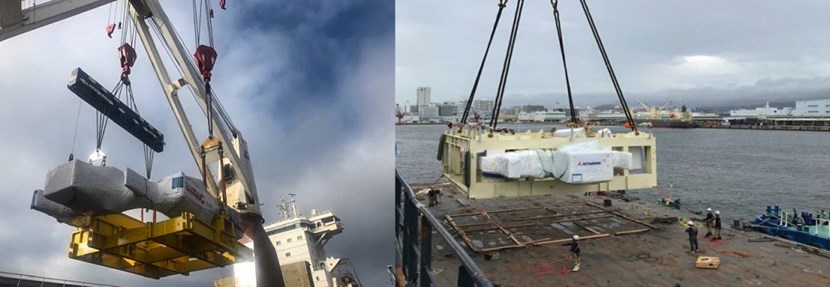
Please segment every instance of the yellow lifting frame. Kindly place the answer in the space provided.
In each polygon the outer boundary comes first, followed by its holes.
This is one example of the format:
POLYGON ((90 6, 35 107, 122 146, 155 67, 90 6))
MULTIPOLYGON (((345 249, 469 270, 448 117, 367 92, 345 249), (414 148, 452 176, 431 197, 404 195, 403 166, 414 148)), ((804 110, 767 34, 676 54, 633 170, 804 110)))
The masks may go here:
POLYGON ((643 132, 616 133, 605 137, 596 132, 583 138, 557 137, 551 133, 541 130, 537 132, 503 133, 491 133, 482 129, 466 129, 460 130, 453 128, 445 131, 441 137, 439 158, 442 162, 443 175, 470 198, 520 197, 522 196, 577 193, 653 188, 657 186, 656 151, 656 140, 653 135, 643 132), (635 174, 627 170, 615 171, 612 181, 587 184, 571 184, 551 178, 537 179, 506 179, 485 177, 480 170, 478 160, 486 150, 506 151, 530 149, 556 149, 566 144, 586 141, 598 141, 600 145, 610 150, 626 152, 636 149, 642 149, 643 163, 642 170, 635 174))
POLYGON ((69 250, 69 257, 75 259, 116 269, 155 279, 176 274, 187 275, 191 272, 216 267, 222 267, 239 262, 252 260, 252 250, 237 241, 237 233, 226 212, 216 217, 210 224, 199 221, 190 213, 184 213, 180 216, 157 222, 143 222, 125 214, 118 214, 93 217, 89 227, 79 228, 72 234, 69 250))

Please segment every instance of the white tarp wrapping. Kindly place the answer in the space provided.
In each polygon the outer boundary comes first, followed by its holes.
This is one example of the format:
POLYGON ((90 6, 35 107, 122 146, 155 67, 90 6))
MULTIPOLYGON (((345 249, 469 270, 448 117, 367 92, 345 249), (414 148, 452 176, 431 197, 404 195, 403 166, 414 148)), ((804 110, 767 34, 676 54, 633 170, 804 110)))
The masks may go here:
POLYGON ((582 183, 589 183, 606 182, 612 180, 614 175, 614 167, 629 168, 631 163, 631 153, 604 150, 598 141, 587 141, 589 142, 574 143, 563 146, 554 153, 553 170, 552 174, 558 179, 564 182, 577 184, 582 183))
POLYGON ((514 151, 503 153, 490 153, 486 156, 480 158, 479 167, 486 176, 498 176, 512 179, 525 178, 534 178, 538 179, 552 176, 568 183, 593 183, 613 180, 614 168, 632 169, 633 163, 632 153, 606 150, 596 141, 585 142, 568 144, 555 151, 542 149, 514 151))
POLYGON ((613 151, 612 156, 613 167, 618 168, 622 168, 628 170, 633 170, 633 158, 632 153, 627 152, 613 151))
POLYGON ((552 159, 550 159, 550 153, 542 150, 523 150, 521 151, 514 151, 501 154, 494 154, 482 157, 479 165, 482 172, 488 174, 501 176, 512 179, 525 178, 544 178, 547 173, 545 167, 552 171, 552 159))
POLYGON ((564 128, 566 129, 562 129, 554 131, 553 134, 554 137, 565 138, 570 138, 573 134, 573 137, 578 138, 584 138, 586 137, 586 133, 584 128, 564 128))
POLYGON ((643 158, 645 157, 645 153, 644 148, 640 147, 638 148, 630 148, 629 151, 631 152, 632 156, 631 169, 629 170, 639 170, 644 168, 642 162, 643 164, 643 158))
POLYGON ((536 150, 537 153, 541 162, 542 167, 547 176, 551 176, 549 175, 553 173, 554 160, 553 155, 554 154, 552 150, 536 150))
POLYGON ((507 161, 504 157, 504 153, 498 154, 488 155, 480 158, 479 168, 483 173, 491 175, 502 176, 506 176, 507 172, 507 161))
POLYGON ((544 178, 545 174, 538 151, 532 150, 525 150, 523 151, 519 151, 507 153, 504 155, 507 160, 507 178, 544 178))

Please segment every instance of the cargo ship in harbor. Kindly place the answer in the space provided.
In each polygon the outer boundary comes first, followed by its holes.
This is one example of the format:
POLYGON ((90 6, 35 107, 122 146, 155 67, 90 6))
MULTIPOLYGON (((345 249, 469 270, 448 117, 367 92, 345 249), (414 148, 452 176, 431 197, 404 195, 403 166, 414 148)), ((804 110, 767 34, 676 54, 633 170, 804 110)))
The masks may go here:
POLYGON ((656 128, 675 128, 684 129, 697 128, 701 126, 698 122, 691 120, 669 119, 640 119, 635 121, 641 126, 644 126, 656 128))
POLYGON ((697 128, 701 125, 693 119, 693 114, 684 104, 679 108, 675 108, 671 110, 666 109, 667 106, 671 104, 671 101, 666 102, 665 104, 659 107, 650 106, 638 99, 644 111, 636 114, 635 121, 638 125, 645 127, 664 128, 679 128, 683 129, 688 128, 697 128))

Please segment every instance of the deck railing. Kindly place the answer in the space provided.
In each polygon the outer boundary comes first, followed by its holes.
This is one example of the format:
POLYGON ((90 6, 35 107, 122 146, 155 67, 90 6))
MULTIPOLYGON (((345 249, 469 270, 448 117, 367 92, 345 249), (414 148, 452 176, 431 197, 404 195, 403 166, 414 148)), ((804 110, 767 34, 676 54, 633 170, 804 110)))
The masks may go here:
POLYGON ((0 286, 29 287, 27 286, 58 287, 119 287, 112 285, 91 283, 79 281, 53 278, 16 273, 0 271, 0 286))
POLYGON ((445 240, 460 262, 457 272, 457 286, 464 287, 472 286, 487 287, 493 287, 492 283, 484 277, 483 273, 473 260, 445 227, 423 204, 419 202, 408 183, 396 171, 395 190, 395 215, 396 253, 396 264, 402 270, 405 287, 416 286, 420 287, 439 286, 432 272, 432 232, 435 231, 445 240))

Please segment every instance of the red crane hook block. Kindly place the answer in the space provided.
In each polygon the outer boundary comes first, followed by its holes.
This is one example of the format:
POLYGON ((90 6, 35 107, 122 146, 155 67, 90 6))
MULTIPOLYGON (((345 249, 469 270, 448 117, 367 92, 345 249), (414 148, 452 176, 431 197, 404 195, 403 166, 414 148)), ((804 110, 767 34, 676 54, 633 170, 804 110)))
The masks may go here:
POLYGON ((130 82, 128 77, 131 71, 131 67, 134 65, 137 58, 137 54, 135 50, 132 46, 126 43, 118 48, 118 53, 120 61, 121 69, 121 79, 124 84, 129 85, 130 82))
POLYGON ((200 45, 196 50, 194 54, 194 58, 196 63, 205 82, 206 86, 209 86, 212 73, 211 73, 217 58, 217 52, 212 47, 204 45, 200 45))

